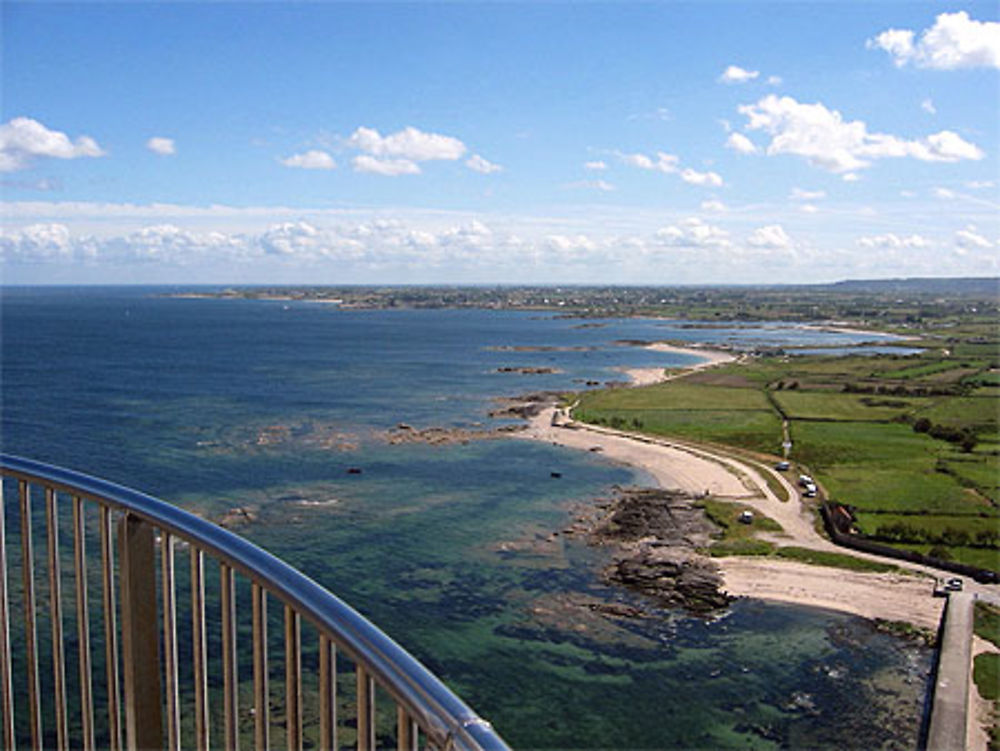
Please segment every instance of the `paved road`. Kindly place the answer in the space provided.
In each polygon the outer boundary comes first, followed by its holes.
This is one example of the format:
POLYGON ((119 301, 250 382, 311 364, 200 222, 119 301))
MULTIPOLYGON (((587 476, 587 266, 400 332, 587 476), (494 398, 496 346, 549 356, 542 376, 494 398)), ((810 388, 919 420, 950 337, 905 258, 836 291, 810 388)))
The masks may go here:
POLYGON ((968 592, 956 592, 949 595, 941 641, 937 675, 934 691, 934 697, 927 742, 927 751, 950 751, 964 749, 967 730, 967 712, 969 701, 969 672, 971 668, 974 596, 968 592))

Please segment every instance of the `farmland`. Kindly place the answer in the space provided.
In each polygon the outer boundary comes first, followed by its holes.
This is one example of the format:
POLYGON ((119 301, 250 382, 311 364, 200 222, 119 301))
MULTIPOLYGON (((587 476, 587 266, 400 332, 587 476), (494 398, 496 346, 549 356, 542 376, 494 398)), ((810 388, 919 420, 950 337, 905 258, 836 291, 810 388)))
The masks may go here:
POLYGON ((789 457, 799 470, 813 474, 826 497, 855 509, 857 530, 883 543, 1000 571, 1000 362, 996 323, 954 321, 946 336, 926 328, 914 342, 924 350, 914 355, 789 356, 785 353, 759 355, 643 388, 608 390, 582 394, 573 416, 583 421, 753 451, 763 461, 780 459, 783 421, 792 444, 789 457))

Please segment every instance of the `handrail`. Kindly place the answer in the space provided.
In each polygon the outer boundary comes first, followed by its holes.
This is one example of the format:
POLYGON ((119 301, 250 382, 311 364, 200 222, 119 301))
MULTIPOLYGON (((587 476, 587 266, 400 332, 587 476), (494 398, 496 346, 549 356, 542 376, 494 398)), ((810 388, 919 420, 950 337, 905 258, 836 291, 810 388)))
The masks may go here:
POLYGON ((430 746, 445 749, 507 749, 506 745, 491 727, 417 660, 354 609, 295 568, 243 538, 189 512, 144 493, 93 476, 17 456, 0 453, 0 469, 3 475, 97 502, 103 506, 141 520, 211 556, 276 597, 297 614, 311 622, 323 636, 345 651, 372 679, 385 688, 425 734, 430 746))

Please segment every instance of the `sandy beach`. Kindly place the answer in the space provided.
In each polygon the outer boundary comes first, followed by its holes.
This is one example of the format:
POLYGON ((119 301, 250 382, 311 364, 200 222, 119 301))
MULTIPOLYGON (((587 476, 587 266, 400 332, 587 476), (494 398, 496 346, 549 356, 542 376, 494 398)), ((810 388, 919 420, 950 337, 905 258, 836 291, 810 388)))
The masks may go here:
POLYGON ((937 630, 945 600, 933 597, 934 581, 928 577, 891 573, 869 573, 830 568, 787 560, 763 558, 726 557, 718 559, 728 591, 732 594, 766 600, 808 605, 852 613, 866 618, 908 622, 927 629, 937 630))
MULTIPOLYGON (((607 458, 645 471, 660 488, 681 490, 696 495, 707 493, 717 499, 741 502, 780 523, 784 533, 761 536, 777 544, 855 555, 860 558, 881 559, 835 546, 816 531, 813 513, 801 505, 797 489, 780 473, 774 473, 789 493, 789 502, 780 500, 767 485, 760 467, 681 441, 653 438, 573 421, 564 409, 549 408, 530 419, 527 429, 519 436, 601 454, 607 458)), ((944 600, 933 597, 933 577, 926 571, 915 570, 904 574, 879 574, 828 568, 780 558, 718 558, 727 591, 733 595, 833 609, 869 618, 904 621, 926 628, 938 627, 944 600)), ((735 359, 731 353, 696 349, 680 350, 670 345, 650 345, 661 351, 679 351, 706 356, 694 369, 701 369, 735 359)), ((658 382, 667 378, 662 369, 628 371, 635 384, 658 382)))
MULTIPOLYGON (((737 359, 732 353, 720 350, 688 347, 681 347, 664 343, 653 343, 643 347, 649 350, 659 352, 689 355, 693 355, 703 358, 702 362, 687 367, 681 372, 685 373, 695 370, 699 370, 737 359)), ((628 376, 633 386, 640 386, 649 385, 669 379, 663 367, 655 368, 622 368, 621 372, 628 376)))

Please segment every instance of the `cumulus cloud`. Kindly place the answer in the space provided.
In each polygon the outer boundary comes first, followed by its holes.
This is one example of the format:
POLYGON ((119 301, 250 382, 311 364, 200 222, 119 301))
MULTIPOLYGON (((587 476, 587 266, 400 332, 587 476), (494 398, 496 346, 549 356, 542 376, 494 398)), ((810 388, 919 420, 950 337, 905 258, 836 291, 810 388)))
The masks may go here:
POLYGON ((584 180, 567 183, 565 187, 572 189, 581 189, 596 190, 604 192, 610 192, 617 189, 614 185, 604 180, 584 180))
POLYGON ((674 247, 682 247, 705 248, 713 247, 726 248, 732 245, 728 232, 719 227, 709 224, 698 218, 691 217, 676 225, 671 225, 658 230, 654 237, 655 241, 663 245, 674 247))
POLYGON ((174 155, 176 151, 175 143, 173 139, 164 137, 152 137, 146 141, 146 148, 155 153, 163 156, 174 155))
POLYGON ((888 29, 867 42, 868 49, 882 49, 889 53, 897 67, 902 67, 911 63, 917 67, 942 70, 979 67, 1000 68, 1000 22, 982 22, 971 19, 966 11, 938 14, 933 26, 923 31, 918 41, 914 30, 898 29, 888 29))
POLYGON ((466 166, 472 170, 484 174, 489 174, 501 171, 503 169, 500 165, 490 162, 478 154, 474 154, 465 162, 466 166))
POLYGON ((381 159, 366 155, 359 155, 353 159, 354 170, 358 172, 377 174, 385 176, 396 176, 410 174, 421 174, 421 169, 417 163, 408 159, 381 159))
POLYGON ((310 150, 300 154, 295 154, 286 158, 279 160, 281 164, 288 167, 315 170, 330 170, 335 169, 336 165, 335 161, 329 153, 321 150, 310 150))
POLYGON ((738 132, 731 132, 725 144, 727 148, 731 149, 744 154, 752 154, 757 153, 757 148, 749 138, 743 134, 738 132))
POLYGON ((0 172, 12 172, 30 167, 33 161, 38 158, 74 159, 84 157, 98 157, 106 155, 94 139, 88 136, 80 136, 73 142, 65 133, 49 129, 38 121, 25 117, 17 117, 0 126, 0 172))
POLYGON ((759 77, 759 71, 750 71, 734 65, 729 65, 719 77, 717 81, 727 84, 739 84, 751 81, 759 77))
POLYGON ((886 233, 886 234, 870 236, 862 236, 857 239, 857 244, 861 247, 871 249, 903 249, 907 248, 918 249, 927 248, 931 246, 930 241, 920 235, 914 234, 907 236, 900 236, 893 233, 886 233))
POLYGON ((970 225, 964 229, 956 231, 955 236, 955 244, 961 248, 970 249, 985 249, 994 247, 993 243, 978 232, 975 226, 970 225))
POLYGON ((932 115, 938 114, 936 108, 933 102, 930 98, 925 98, 921 103, 921 109, 925 112, 932 115))
POLYGON ((702 186, 719 187, 723 185, 723 180, 720 175, 712 171, 706 172, 699 172, 689 168, 685 168, 679 173, 682 180, 687 183, 702 186))
POLYGON ((952 162, 983 159, 984 153, 976 145, 967 142, 954 132, 942 131, 918 140, 906 140, 893 135, 869 132, 863 121, 845 121, 839 111, 827 109, 822 103, 806 104, 786 96, 768 95, 754 104, 740 106, 739 111, 749 119, 746 127, 751 130, 762 130, 773 137, 765 152, 769 155, 790 154, 805 158, 811 165, 836 173, 851 173, 869 167, 875 159, 908 157, 930 162, 952 162))
POLYGON ((407 160, 414 162, 437 160, 458 160, 466 153, 467 147, 463 142, 456 138, 439 134, 423 132, 412 126, 383 137, 377 130, 360 126, 348 139, 349 145, 375 157, 407 160))
POLYGON ((753 247, 773 249, 789 249, 794 244, 781 225, 774 224, 761 227, 756 229, 747 239, 747 243, 753 247))
POLYGON ((681 169, 678 156, 661 151, 657 152, 655 160, 648 156, 640 153, 629 154, 619 153, 619 157, 625 164, 645 170, 656 171, 666 174, 676 174, 686 183, 702 186, 717 187, 722 186, 724 182, 721 176, 713 171, 701 172, 688 168, 681 169))
POLYGON ((29 225, 19 230, 8 230, 0 227, 0 258, 6 261, 18 260, 32 262, 44 261, 68 257, 73 253, 69 228, 65 224, 55 223, 29 225))
POLYGON ((826 198, 826 192, 821 190, 811 191, 796 187, 791 190, 790 198, 794 200, 802 200, 806 201, 819 200, 826 198))
POLYGON ((701 211, 721 213, 728 210, 726 205, 721 201, 713 199, 704 201, 700 204, 701 211))

